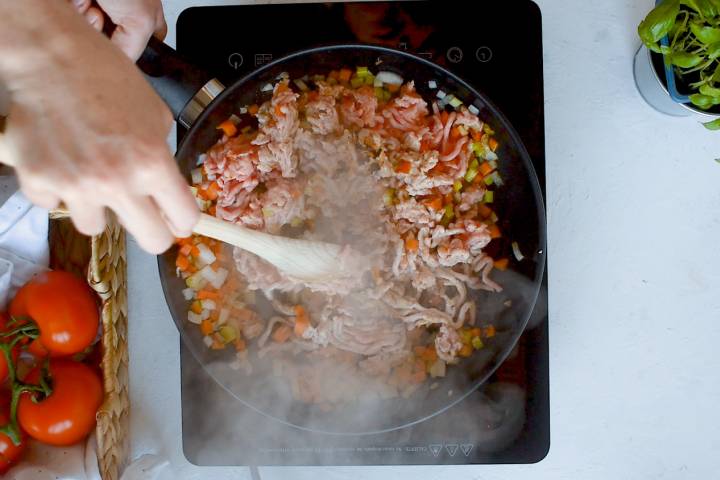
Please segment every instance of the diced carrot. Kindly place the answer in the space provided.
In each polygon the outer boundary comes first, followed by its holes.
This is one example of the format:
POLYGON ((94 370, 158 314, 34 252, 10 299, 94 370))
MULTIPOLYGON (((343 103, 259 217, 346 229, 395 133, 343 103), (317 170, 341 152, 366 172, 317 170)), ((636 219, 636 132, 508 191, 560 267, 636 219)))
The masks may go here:
POLYGON ((190 262, 187 256, 182 254, 178 254, 176 261, 176 266, 179 270, 184 272, 188 270, 190 266, 190 262))
POLYGON ((253 104, 248 107, 248 113, 251 115, 255 115, 257 114, 259 110, 259 106, 257 104, 253 104))
POLYGON ((286 342, 290 337, 292 331, 289 326, 285 325, 281 325, 273 332, 272 337, 275 342, 282 343, 286 342))
POLYGON ((328 75, 328 79, 332 79, 337 80, 339 72, 336 70, 332 70, 328 75))
POLYGON ((213 322, 208 319, 201 321, 200 327, 201 333, 206 336, 210 335, 214 332, 214 327, 213 322))
POLYGON ((418 250, 419 246, 419 241, 415 238, 410 237, 405 240, 405 246, 406 250, 410 252, 414 252, 418 250))
POLYGON ((503 271, 507 269, 509 264, 509 259, 507 258, 500 258, 502 259, 495 260, 494 263, 494 267, 499 270, 503 271))
POLYGON ((488 145, 493 152, 498 148, 498 141, 494 138, 490 138, 488 142, 488 145))
POLYGON ((429 199, 424 200, 422 203, 427 207, 436 211, 442 210, 443 206, 443 197, 438 195, 429 199))
POLYGON ((218 339, 214 339, 212 344, 211 345, 211 349, 216 350, 221 350, 225 348, 226 346, 226 344, 222 341, 218 339))
POLYGON ((197 298, 200 300, 208 299, 211 300, 217 300, 221 299, 219 293, 207 290, 200 290, 197 294, 197 298))
POLYGON ((446 205, 450 205, 454 204, 454 196, 452 192, 448 192, 448 193, 444 195, 444 204, 446 205))
POLYGON ((434 362, 438 359, 436 349, 432 346, 428 346, 425 350, 423 357, 424 360, 430 362, 434 362))
POLYGON ((294 312, 296 316, 305 316, 306 313, 304 307, 301 305, 296 305, 294 308, 294 312))
POLYGON ((217 199, 220 188, 217 182, 213 181, 208 187, 206 190, 206 195, 208 200, 215 200, 217 199))
POLYGON ((191 311, 196 314, 200 314, 202 311, 202 306, 200 302, 196 300, 197 301, 193 301, 190 308, 191 311))
POLYGON ((496 224, 490 224, 488 227, 491 238, 494 239, 501 237, 501 232, 499 228, 496 224))
POLYGON ((449 116, 448 112, 444 110, 441 113, 441 120, 443 124, 446 124, 448 122, 449 116))
POLYGON ((277 92, 278 93, 282 93, 289 90, 289 87, 286 80, 283 82, 279 83, 276 88, 277 92))
POLYGON ((491 338, 495 336, 496 334, 496 329, 494 325, 490 325, 483 328, 483 336, 487 338, 491 338))
POLYGON ((385 87, 389 92, 394 93, 398 92, 400 89, 401 85, 397 84, 387 84, 385 87))
POLYGON ((232 120, 229 119, 224 121, 218 125, 217 129, 222 130, 225 135, 229 137, 234 137, 237 133, 237 128, 235 124, 232 120))
POLYGON ((236 351, 240 352, 246 350, 247 346, 245 340, 241 338, 237 338, 234 342, 234 346, 236 350, 236 351))
POLYGON ((471 344, 464 344, 463 346, 458 353, 461 357, 470 357, 473 351, 473 348, 471 344))
POLYGON ((471 133, 472 139, 475 141, 480 141, 482 138, 484 134, 484 132, 480 130, 472 130, 471 133))
POLYGON ((410 162, 406 161, 401 161, 396 168, 396 172, 405 174, 409 173, 411 169, 411 166, 410 162))
POLYGON ((193 245, 191 246, 190 255, 194 257, 199 257, 200 253, 199 249, 196 245, 193 245))
POLYGON ((295 319, 294 332, 296 336, 301 337, 303 336, 304 332, 308 329, 310 325, 308 317, 303 312, 303 315, 298 315, 295 319))
POLYGON ((494 170, 493 168, 488 161, 486 161, 479 165, 479 171, 480 173, 483 177, 489 175, 494 170))
POLYGON ((419 370, 412 374, 411 379, 410 377, 410 382, 414 384, 420 384, 424 382, 428 376, 424 368, 423 370, 419 370))
POLYGON ((339 71, 338 78, 338 80, 342 82, 349 82, 351 78, 352 74, 352 70, 344 68, 339 71))
POLYGON ((462 135, 461 131, 460 130, 457 126, 453 126, 450 132, 450 139, 455 140, 461 137, 462 135))
POLYGON ((282 112, 282 107, 280 104, 276 104, 278 105, 275 105, 274 110, 276 116, 283 116, 284 114, 283 110, 282 112))
POLYGON ((482 204, 478 205, 478 212, 480 216, 484 219, 489 218, 492 214, 493 213, 492 209, 485 204, 482 204))
POLYGON ((216 205, 212 205, 208 208, 207 213, 208 215, 212 216, 216 216, 216 205))
POLYGON ((471 338, 481 336, 482 332, 480 328, 475 327, 475 328, 470 329, 469 332, 471 338))
POLYGON ((179 253, 181 255, 187 256, 191 254, 192 249, 194 248, 192 244, 185 244, 180 248, 179 253))
POLYGON ((414 353, 417 357, 422 358, 424 354, 426 347, 424 346, 415 346, 413 349, 414 353))

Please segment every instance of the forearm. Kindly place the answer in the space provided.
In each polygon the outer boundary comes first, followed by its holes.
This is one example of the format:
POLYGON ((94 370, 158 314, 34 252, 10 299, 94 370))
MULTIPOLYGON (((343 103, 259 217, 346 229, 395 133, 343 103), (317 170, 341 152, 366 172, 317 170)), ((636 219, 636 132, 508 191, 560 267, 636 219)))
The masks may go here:
POLYGON ((41 72, 66 59, 70 59, 72 55, 73 31, 78 28, 88 28, 83 21, 72 9, 68 3, 56 0, 0 0, 0 80, 12 91, 17 85, 42 76, 41 72))

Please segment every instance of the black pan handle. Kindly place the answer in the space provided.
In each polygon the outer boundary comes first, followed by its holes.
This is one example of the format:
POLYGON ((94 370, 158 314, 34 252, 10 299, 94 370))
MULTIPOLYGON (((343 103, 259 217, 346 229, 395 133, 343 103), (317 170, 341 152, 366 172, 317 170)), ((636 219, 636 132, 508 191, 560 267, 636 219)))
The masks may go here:
POLYGON ((184 58, 175 50, 156 38, 152 36, 137 64, 155 90, 168 105, 175 119, 188 128, 203 110, 224 88, 214 77, 184 58))

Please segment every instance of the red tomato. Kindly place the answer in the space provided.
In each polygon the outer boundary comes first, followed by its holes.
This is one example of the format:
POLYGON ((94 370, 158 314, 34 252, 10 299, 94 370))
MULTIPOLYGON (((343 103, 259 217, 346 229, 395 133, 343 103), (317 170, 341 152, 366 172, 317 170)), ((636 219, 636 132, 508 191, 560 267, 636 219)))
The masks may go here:
MULTIPOLYGON (((101 381, 97 374, 85 364, 65 359, 51 359, 49 365, 52 394, 34 403, 33 394, 28 392, 21 394, 18 407, 18 420, 21 428, 33 438, 49 445, 64 446, 71 445, 84 439, 94 428, 96 420, 96 413, 103 400, 103 393, 101 381)), ((35 384, 39 382, 41 371, 38 367, 25 378, 27 383, 35 384)))
MULTIPOLYGON (((5 433, 0 433, 0 475, 4 474, 20 458, 24 451, 26 446, 25 436, 21 433, 21 441, 20 445, 15 445, 10 438, 5 433)), ((6 426, 9 422, 9 394, 3 394, 3 398, 0 402, 0 426, 6 426)))
POLYGON ((37 324, 40 331, 40 342, 53 356, 71 355, 84 351, 97 336, 99 321, 98 306, 91 290, 84 281, 70 273, 61 271, 51 271, 37 275, 20 289, 11 303, 9 312, 13 316, 30 316, 37 324))

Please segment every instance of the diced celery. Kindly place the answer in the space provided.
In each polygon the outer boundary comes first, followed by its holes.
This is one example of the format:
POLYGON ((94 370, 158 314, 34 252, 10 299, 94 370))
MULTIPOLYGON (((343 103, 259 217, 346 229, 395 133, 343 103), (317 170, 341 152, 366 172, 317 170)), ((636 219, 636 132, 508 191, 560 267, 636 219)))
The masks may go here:
POLYGON ((453 185, 453 190, 456 192, 458 192, 462 190, 463 186, 462 181, 458 179, 458 180, 455 181, 453 185))
POLYGON ((350 83, 353 88, 357 88, 365 84, 365 81, 363 77, 357 76, 355 76, 351 78, 350 83))
POLYGON ((445 206, 445 211, 443 217, 443 219, 447 219, 448 221, 452 220, 455 216, 453 205, 449 204, 445 206))
POLYGON ((494 182, 494 177, 493 175, 489 175, 483 179, 485 184, 488 186, 492 185, 494 182))
POLYGON ((473 181, 477 175, 479 167, 479 163, 477 159, 473 159, 470 163, 464 177, 465 181, 469 183, 473 181))
POLYGON ((482 157, 484 153, 485 149, 482 144, 481 142, 473 142, 472 145, 472 149, 475 155, 479 157, 482 157))
POLYGON ((484 345, 481 338, 478 336, 472 338, 471 343, 474 349, 478 350, 482 348, 483 348, 484 345))
POLYGON ((219 333, 225 343, 233 342, 237 337, 237 330, 233 327, 228 325, 224 325, 219 329, 219 333))
POLYGON ((370 73, 367 66, 358 66, 356 70, 356 75, 359 76, 364 76, 369 74, 370 73))
POLYGON ((494 192, 491 190, 487 190, 484 195, 484 202, 487 203, 493 203, 494 199, 494 192))
POLYGON ((395 189, 391 188, 389 188, 385 190, 383 197, 384 205, 389 206, 393 204, 395 199, 395 189))
POLYGON ((495 132, 488 124, 484 124, 483 129, 486 134, 490 135, 494 135, 495 133, 495 132))
POLYGON ((374 85, 376 77, 371 74, 367 74, 369 75, 364 76, 364 83, 367 85, 374 85))
POLYGON ((380 99, 378 100, 383 100, 384 98, 384 89, 380 87, 375 87, 374 91, 375 93, 376 98, 380 99))
POLYGON ((454 108, 458 108, 463 102, 456 97, 454 96, 450 99, 449 104, 454 108))

